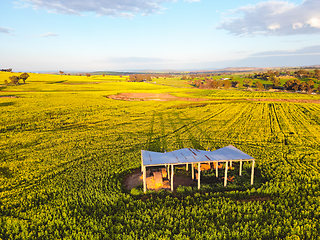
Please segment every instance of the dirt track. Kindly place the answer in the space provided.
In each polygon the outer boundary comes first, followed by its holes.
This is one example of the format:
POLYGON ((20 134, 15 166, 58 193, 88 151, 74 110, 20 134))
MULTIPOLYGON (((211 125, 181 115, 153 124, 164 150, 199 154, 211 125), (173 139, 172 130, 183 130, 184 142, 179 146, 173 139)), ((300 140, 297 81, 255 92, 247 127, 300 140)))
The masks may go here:
POLYGON ((0 96, 0 98, 20 98, 17 96, 0 96))
POLYGON ((107 96, 107 97, 115 100, 136 101, 172 101, 176 100, 185 101, 196 101, 194 102, 203 101, 262 101, 281 102, 285 102, 306 103, 311 103, 320 104, 320 100, 304 99, 262 99, 264 98, 258 99, 216 99, 194 98, 190 98, 178 97, 171 95, 167 93, 153 94, 155 93, 119 93, 121 94, 107 96))
POLYGON ((110 95, 106 97, 117 100, 134 101, 152 101, 150 100, 157 101, 170 101, 174 100, 189 101, 206 101, 210 99, 194 98, 189 98, 177 97, 169 94, 163 93, 158 94, 148 93, 122 93, 115 95, 110 95))
POLYGON ((210 99, 210 101, 243 101, 264 101, 281 102, 288 102, 305 103, 313 103, 320 104, 320 100, 304 99, 210 99))

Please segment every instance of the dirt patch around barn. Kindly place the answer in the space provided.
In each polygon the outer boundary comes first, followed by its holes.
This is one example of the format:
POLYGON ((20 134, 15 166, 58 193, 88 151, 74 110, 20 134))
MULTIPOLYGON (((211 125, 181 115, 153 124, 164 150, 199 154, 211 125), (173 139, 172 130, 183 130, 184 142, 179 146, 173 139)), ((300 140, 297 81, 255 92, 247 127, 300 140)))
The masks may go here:
MULTIPOLYGON (((142 184, 143 184, 143 175, 140 168, 139 169, 135 169, 132 173, 126 176, 123 183, 124 187, 128 190, 130 190, 137 187, 142 184)), ((197 181, 193 180, 189 177, 184 176, 174 175, 173 186, 175 190, 178 186, 197 186, 197 181)), ((169 183, 166 179, 161 186, 153 186, 149 185, 147 189, 157 191, 163 189, 170 190, 171 188, 169 183)), ((149 179, 150 176, 150 171, 147 171, 147 175, 149 179)))
POLYGON ((143 183, 143 178, 142 173, 140 169, 135 169, 133 172, 125 177, 123 185, 128 190, 130 190, 138 186, 143 183))
POLYGON ((152 93, 122 93, 115 95, 110 95, 106 97, 117 100, 134 101, 171 101, 175 100, 188 101, 206 101, 210 99, 195 98, 191 98, 177 97, 167 93, 158 93, 160 94, 152 93))

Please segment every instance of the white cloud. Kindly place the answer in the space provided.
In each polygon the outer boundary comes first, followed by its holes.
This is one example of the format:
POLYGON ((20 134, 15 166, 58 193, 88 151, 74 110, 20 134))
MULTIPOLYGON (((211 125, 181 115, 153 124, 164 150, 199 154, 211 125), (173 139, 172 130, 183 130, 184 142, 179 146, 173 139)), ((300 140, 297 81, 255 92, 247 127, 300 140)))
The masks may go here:
POLYGON ((148 15, 146 14, 156 13, 164 8, 160 5, 166 2, 175 2, 175 0, 71 0, 21 0, 21 1, 30 3, 35 9, 46 9, 50 12, 53 12, 63 14, 71 14, 80 16, 87 12, 92 12, 100 16, 114 16, 126 18, 131 18, 137 14, 141 14, 148 15))
POLYGON ((293 29, 303 28, 301 27, 303 27, 303 23, 297 22, 298 23, 293 23, 293 29))
POLYGON ((278 23, 274 23, 274 24, 269 25, 267 28, 271 30, 275 30, 281 27, 280 26, 278 23))
POLYGON ((17 2, 13 2, 14 6, 14 8, 17 8, 22 9, 30 7, 32 5, 25 3, 17 2))
POLYGON ((314 18, 310 19, 307 23, 312 27, 316 28, 320 28, 320 19, 318 18, 314 18))
POLYGON ((12 32, 13 30, 9 28, 1 27, 0 28, 0 33, 12 34, 12 32))
POLYGON ((220 25, 216 28, 226 30, 235 35, 283 35, 306 34, 320 34, 320 0, 305 0, 300 4, 296 5, 288 2, 280 1, 272 1, 262 2, 255 5, 248 5, 231 11, 231 14, 236 14, 237 16, 232 17, 220 22, 220 25))
POLYGON ((166 61, 165 59, 159 58, 141 57, 110 57, 102 61, 116 63, 157 63, 166 61))
POLYGON ((191 2, 189 3, 196 2, 200 2, 200 0, 183 0, 186 2, 191 2))
POLYGON ((250 56, 255 57, 260 57, 279 56, 292 56, 311 55, 320 55, 320 45, 315 45, 317 46, 311 46, 299 49, 296 49, 288 51, 272 51, 256 53, 250 56))
POLYGON ((54 33, 45 33, 47 34, 38 35, 41 37, 49 37, 58 36, 58 34, 54 33))

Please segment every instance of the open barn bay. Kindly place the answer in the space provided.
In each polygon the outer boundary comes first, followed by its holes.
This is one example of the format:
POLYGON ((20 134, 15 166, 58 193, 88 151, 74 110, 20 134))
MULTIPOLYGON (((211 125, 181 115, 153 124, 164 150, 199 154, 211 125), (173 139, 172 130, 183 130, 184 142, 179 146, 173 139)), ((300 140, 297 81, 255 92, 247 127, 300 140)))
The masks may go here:
MULTIPOLYGON (((0 93, 0 239, 230 239, 316 239, 320 230, 320 189, 319 185, 320 157, 320 104, 302 102, 272 101, 276 99, 304 99, 319 100, 320 96, 260 92, 228 91, 213 91, 140 83, 127 83, 123 78, 95 76, 91 77, 60 76, 32 74, 26 85, 4 87, 0 93), (230 144, 256 158, 255 182, 253 187, 237 175, 237 164, 232 174, 237 177, 225 187, 220 182, 202 184, 200 190, 180 186, 172 193, 168 191, 148 192, 144 194, 140 186, 130 191, 123 187, 124 177, 141 165, 141 150, 164 152, 189 147, 203 150, 220 148, 230 144), (173 96, 208 99, 204 101, 192 101, 178 98, 168 101, 135 101, 115 100, 106 97, 121 93, 142 93, 159 94, 169 93, 173 96), (248 101, 247 98, 264 99, 269 101, 248 101)), ((244 172, 250 173, 250 165, 244 165, 244 172)), ((206 177, 210 179, 210 171, 206 177)))

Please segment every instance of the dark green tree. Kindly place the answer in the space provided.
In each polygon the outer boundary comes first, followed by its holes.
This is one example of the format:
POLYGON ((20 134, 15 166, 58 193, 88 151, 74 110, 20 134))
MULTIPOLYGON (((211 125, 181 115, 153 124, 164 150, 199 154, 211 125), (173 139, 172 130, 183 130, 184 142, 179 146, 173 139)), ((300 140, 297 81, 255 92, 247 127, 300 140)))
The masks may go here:
POLYGON ((307 90, 307 83, 303 82, 301 82, 301 84, 299 86, 300 90, 303 91, 307 90))
POLYGON ((264 88, 263 84, 259 81, 255 82, 255 87, 260 91, 264 89, 264 88))
POLYGON ((213 80, 212 83, 212 87, 213 89, 217 89, 218 87, 218 82, 215 80, 213 80))
POLYGON ((271 82, 272 82, 274 87, 279 87, 280 85, 280 78, 274 77, 269 77, 271 78, 271 82))
POLYGON ((314 88, 314 82, 311 80, 310 80, 306 83, 312 88, 314 88))
POLYGON ((217 85, 218 89, 222 88, 223 84, 223 81, 221 80, 220 79, 217 83, 217 85))
POLYGON ((296 91, 298 91, 300 87, 300 85, 298 84, 295 85, 291 88, 296 91))
POLYGON ((228 80, 224 80, 224 87, 225 89, 229 89, 231 86, 231 82, 228 80))
POLYGON ((19 77, 15 76, 10 76, 9 79, 10 79, 12 84, 17 85, 19 84, 19 79, 20 81, 19 77))
POLYGON ((20 75, 20 79, 22 79, 25 85, 25 83, 26 79, 29 78, 29 74, 25 73, 24 73, 20 75))
POLYGON ((315 69, 314 72, 315 78, 318 80, 320 80, 320 70, 319 69, 315 69))
POLYGON ((243 80, 244 87, 245 86, 248 88, 252 86, 252 79, 246 78, 243 80))
POLYGON ((239 87, 240 83, 240 81, 236 80, 238 81, 232 81, 232 87, 237 88, 239 87))

